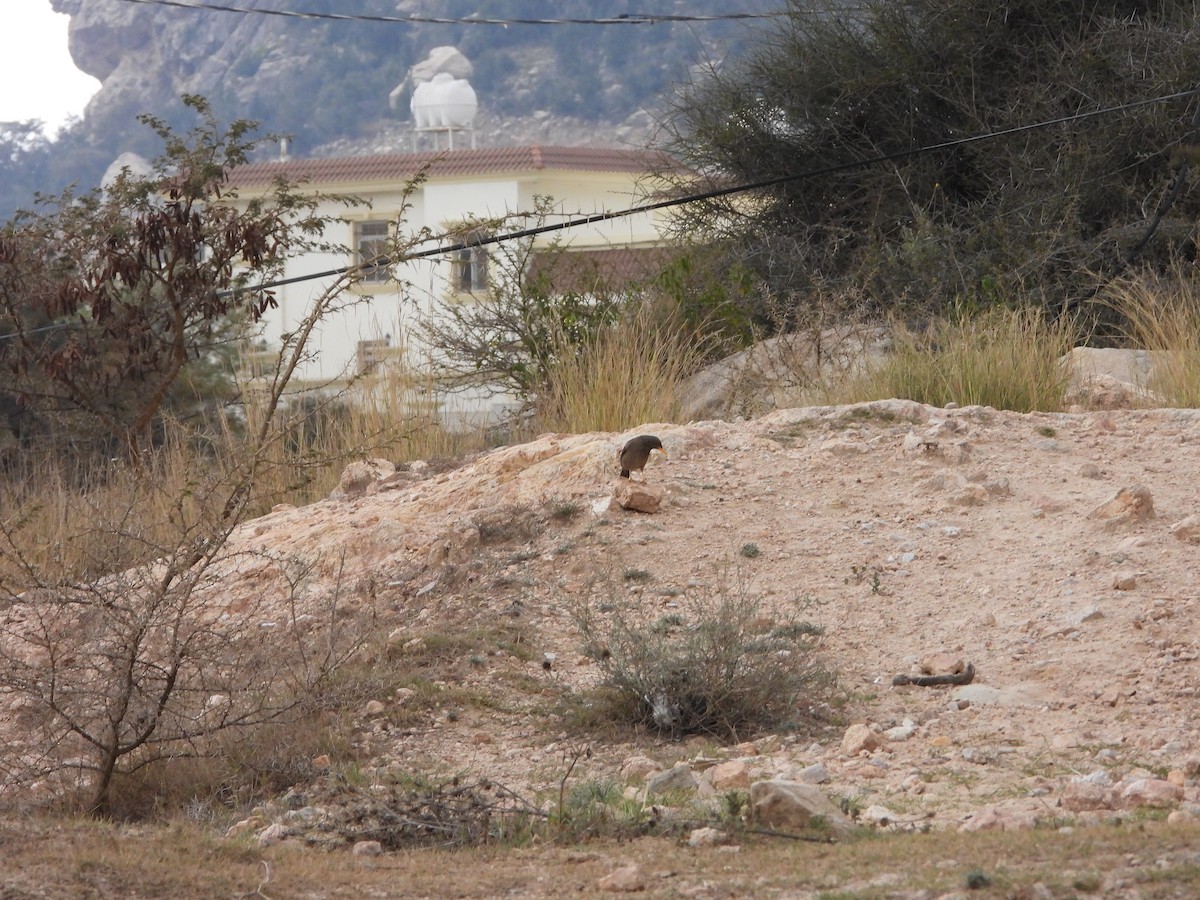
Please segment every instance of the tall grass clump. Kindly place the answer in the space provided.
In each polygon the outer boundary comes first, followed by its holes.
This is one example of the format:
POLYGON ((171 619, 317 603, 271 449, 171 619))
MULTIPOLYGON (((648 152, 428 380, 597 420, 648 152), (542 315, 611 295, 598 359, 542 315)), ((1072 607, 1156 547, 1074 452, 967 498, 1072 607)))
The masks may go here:
POLYGON ((1126 332, 1131 345, 1152 353, 1152 363, 1147 384, 1141 386, 1154 392, 1158 404, 1171 407, 1200 408, 1200 286, 1180 268, 1168 275, 1139 274, 1110 283, 1101 300, 1112 307, 1125 323, 1126 332))
POLYGON ((961 310, 918 331, 896 324, 892 353, 864 378, 848 384, 838 402, 855 402, 896 397, 942 407, 951 402, 961 405, 981 405, 1020 412, 1062 410, 1070 373, 1059 361, 1075 345, 1076 324, 1066 317, 1051 321, 1042 309, 998 307, 982 311, 961 310))
POLYGON ((677 313, 665 311, 653 303, 640 303, 608 327, 600 328, 580 341, 569 342, 563 334, 555 338, 556 350, 547 374, 547 387, 539 398, 536 415, 539 431, 620 431, 639 423, 669 421, 679 417, 683 380, 697 368, 702 357, 702 343, 677 313))
MULTIPOLYGON (((299 506, 325 497, 336 487, 345 464, 357 458, 383 458, 395 463, 463 455, 483 448, 488 442, 483 428, 450 429, 442 420, 437 400, 437 389, 429 374, 401 365, 386 367, 355 380, 350 387, 336 393, 296 394, 270 424, 275 439, 268 444, 271 458, 258 482, 258 492, 273 503, 286 502, 299 506)), ((246 427, 253 432, 268 411, 252 398, 246 405, 246 427)), ((236 444, 239 422, 235 428, 226 428, 224 444, 236 444)))

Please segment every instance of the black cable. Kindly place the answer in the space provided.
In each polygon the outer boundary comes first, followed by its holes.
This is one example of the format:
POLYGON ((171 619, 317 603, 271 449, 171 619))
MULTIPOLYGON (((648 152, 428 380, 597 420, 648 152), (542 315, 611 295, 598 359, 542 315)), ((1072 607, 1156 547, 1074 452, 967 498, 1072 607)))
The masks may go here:
MULTIPOLYGON (((405 255, 399 260, 385 259, 370 266, 376 268, 475 247, 489 245, 672 207, 774 186, 784 183, 835 174, 880 163, 909 158, 923 154, 1118 112, 1195 95, 1200 89, 1194 89, 1044 121, 937 143, 808 171, 775 177, 651 203, 620 210, 594 214, 558 223, 540 226, 468 242, 460 242, 405 255)), ((344 275, 360 267, 351 265, 316 273, 268 282, 257 286, 231 289, 217 294, 223 297, 251 291, 265 290, 301 282, 344 275)))
MULTIPOLYGON (((385 259, 370 266, 376 268, 453 252, 472 247, 484 246, 543 234, 701 201, 774 186, 784 183, 835 174, 884 162, 909 158, 923 154, 1095 117, 1197 95, 1200 87, 1189 90, 1043 121, 946 141, 799 173, 779 176, 750 183, 730 186, 619 210, 589 215, 559 223, 544 225, 467 242, 462 241, 404 255, 400 260, 385 259)), ((234 288, 218 292, 217 297, 227 297, 249 292, 257 292, 307 281, 340 276, 363 267, 350 265, 302 276, 281 279, 252 286, 234 288)), ((76 323, 43 326, 40 331, 71 326, 76 323)), ((0 335, 0 340, 8 340, 18 335, 0 335)))
POLYGON ((691 23, 773 18, 790 15, 784 11, 760 13, 737 13, 702 15, 628 14, 604 18, 517 18, 503 19, 478 17, 458 18, 421 15, 399 16, 323 13, 250 8, 211 3, 189 3, 178 0, 123 0, 123 2, 205 11, 213 11, 265 15, 312 20, 326 20, 381 23, 479 25, 629 25, 685 22, 691 23))

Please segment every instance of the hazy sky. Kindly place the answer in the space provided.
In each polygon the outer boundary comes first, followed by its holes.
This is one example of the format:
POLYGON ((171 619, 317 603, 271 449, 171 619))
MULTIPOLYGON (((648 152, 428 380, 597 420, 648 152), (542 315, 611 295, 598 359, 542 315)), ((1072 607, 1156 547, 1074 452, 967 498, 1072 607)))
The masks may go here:
POLYGON ((44 121, 50 133, 54 133, 70 115, 80 115, 88 100, 99 88, 100 82, 76 69, 68 52, 67 29, 70 17, 52 12, 49 0, 0 0, 0 122, 39 119, 44 121))

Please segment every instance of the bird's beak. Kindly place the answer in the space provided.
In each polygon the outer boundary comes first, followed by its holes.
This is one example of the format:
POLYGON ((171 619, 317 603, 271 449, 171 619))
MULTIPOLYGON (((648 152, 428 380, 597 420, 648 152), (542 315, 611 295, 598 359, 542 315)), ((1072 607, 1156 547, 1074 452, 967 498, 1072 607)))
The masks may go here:
POLYGON ((666 450, 662 448, 656 448, 651 452, 656 452, 661 453, 664 459, 669 459, 669 457, 666 450))

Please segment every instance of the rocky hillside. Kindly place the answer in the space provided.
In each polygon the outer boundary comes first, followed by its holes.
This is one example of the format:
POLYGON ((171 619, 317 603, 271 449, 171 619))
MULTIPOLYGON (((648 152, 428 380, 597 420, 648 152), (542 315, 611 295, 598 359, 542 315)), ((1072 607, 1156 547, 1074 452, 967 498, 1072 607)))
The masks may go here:
MULTIPOLYGON (((981 407, 937 408, 902 400, 776 410, 753 420, 652 423, 623 434, 553 434, 465 459, 394 465, 384 460, 354 463, 331 498, 305 507, 282 506, 237 528, 221 563, 205 575, 204 619, 252 637, 255 647, 287 646, 293 632, 321 643, 355 627, 366 630, 371 670, 409 678, 342 711, 350 721, 353 765, 314 749, 306 780, 223 829, 265 845, 355 847, 356 857, 403 845, 389 794, 417 775, 492 794, 499 788, 544 804, 568 784, 617 784, 627 802, 668 820, 703 821, 747 792, 757 823, 787 831, 817 812, 835 830, 859 825, 883 831, 963 831, 1092 826, 1134 816, 1193 822, 1200 811, 1200 730, 1193 714, 1200 683, 1200 592, 1195 564, 1200 518, 1192 477, 1200 466, 1200 410, 1126 408, 1137 397, 1106 373, 1083 378, 1071 412, 1025 415, 981 407), (562 711, 600 678, 600 655, 584 646, 576 612, 585 599, 634 610, 672 630, 703 622, 706 600, 733 589, 753 599, 763 634, 800 617, 820 636, 819 658, 838 683, 780 729, 678 740, 650 729, 583 726, 562 711), (616 478, 616 449, 636 432, 660 435, 669 456, 646 466, 643 513, 624 508, 629 483, 616 478)), ((671 873, 680 896, 703 886, 686 868, 671 873)), ((694 843, 728 841, 730 836, 708 828, 691 835, 694 843)), ((7 720, 10 747, 31 740, 7 720)), ((646 886, 645 874, 633 870, 623 884, 646 886)))
MULTIPOLYGON (((55 10, 71 14, 70 48, 77 65, 104 85, 86 111, 86 130, 108 138, 128 131, 132 116, 147 111, 171 119, 181 93, 197 93, 212 99, 220 116, 256 118, 270 131, 294 134, 293 151, 305 154, 337 140, 371 138, 378 130, 409 120, 410 70, 438 47, 451 46, 466 58, 483 113, 515 123, 537 115, 537 135, 554 139, 542 119, 590 122, 595 142, 611 143, 614 129, 642 111, 659 107, 671 84, 687 78, 697 63, 718 61, 750 37, 749 26, 738 22, 666 23, 635 25, 481 25, 302 19, 221 11, 197 11, 113 0, 51 0, 55 10)), ((482 6, 464 2, 437 5, 436 15, 451 18, 595 18, 595 5, 575 0, 549 6, 527 0, 507 0, 482 6)), ((394 17, 434 14, 426 3, 369 0, 355 5, 352 15, 394 17)), ((714 0, 656 2, 654 13, 695 15, 732 11, 729 4, 714 0)), ((310 12, 349 13, 342 3, 314 0, 296 6, 310 12)), ((650 12, 634 3, 606 4, 605 16, 650 12)), ((778 5, 765 0, 736 4, 736 12, 763 11, 778 5)), ((519 143, 523 133, 508 129, 495 139, 519 143)))
MULTIPOLYGON (((613 501, 616 451, 628 434, 550 435, 449 466, 352 466, 335 498, 305 508, 280 508, 234 536, 240 559, 261 558, 264 565, 230 569, 218 589, 223 609, 248 608, 278 623, 297 611, 256 607, 264 596, 292 597, 271 559, 291 558, 315 574, 307 589, 316 617, 340 582, 348 612, 373 615, 395 644, 395 659, 425 660, 454 635, 505 634, 523 650, 465 649, 434 669, 441 701, 403 690, 357 709, 364 770, 451 772, 500 782, 531 795, 554 788, 575 746, 591 742, 573 777, 620 780, 630 798, 684 804, 769 781, 814 785, 831 801, 846 800, 861 822, 882 829, 1012 829, 1062 819, 1087 825, 1149 807, 1186 819, 1200 810, 1200 731, 1193 717, 1200 649, 1195 558, 1200 522, 1190 477, 1200 463, 1200 414, 1191 410, 1092 410, 1027 416, 984 408, 938 409, 905 401, 781 410, 751 421, 647 425, 663 439, 670 460, 648 465, 645 478, 663 501, 652 514, 628 511, 613 501), (790 731, 678 742, 650 733, 588 737, 565 729, 548 699, 595 682, 598 672, 569 611, 607 576, 612 602, 632 602, 685 628, 697 613, 689 598, 728 583, 732 571, 761 604, 769 623, 802 613, 823 630, 822 654, 839 679, 844 704, 790 731), (965 686, 921 686, 919 676, 968 670, 975 675, 965 686)), ((339 840, 340 799, 312 784, 302 816, 271 804, 235 830, 255 829, 269 839, 339 840)))

